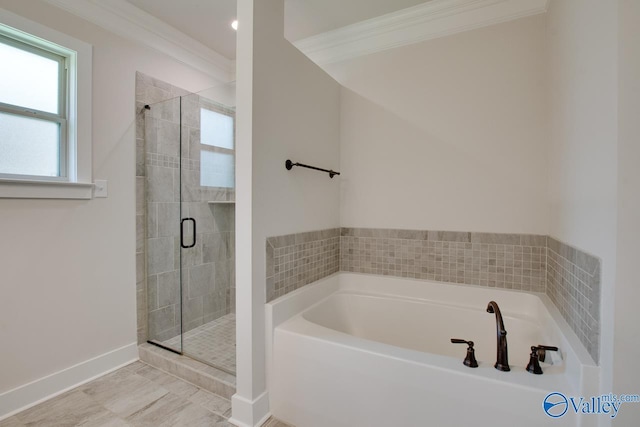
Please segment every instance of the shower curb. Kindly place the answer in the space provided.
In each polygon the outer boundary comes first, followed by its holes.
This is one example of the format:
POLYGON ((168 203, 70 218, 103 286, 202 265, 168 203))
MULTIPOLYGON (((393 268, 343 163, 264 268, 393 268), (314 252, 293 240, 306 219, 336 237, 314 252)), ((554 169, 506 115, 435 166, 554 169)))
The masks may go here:
POLYGON ((193 384, 203 389, 230 400, 232 395, 236 393, 236 380, 235 376, 202 363, 185 356, 173 353, 148 343, 144 343, 138 346, 139 357, 141 361, 193 384))

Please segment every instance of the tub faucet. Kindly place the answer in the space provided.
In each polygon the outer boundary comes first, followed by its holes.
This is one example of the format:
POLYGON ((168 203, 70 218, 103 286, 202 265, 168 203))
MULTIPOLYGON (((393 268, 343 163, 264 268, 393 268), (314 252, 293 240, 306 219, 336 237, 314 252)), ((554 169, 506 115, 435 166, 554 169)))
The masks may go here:
POLYGON ((506 337, 507 333, 504 326, 502 315, 497 303, 494 301, 490 301, 486 310, 489 313, 495 313, 496 319, 497 341, 497 360, 494 366, 497 370, 504 371, 510 371, 508 360, 507 339, 506 337))

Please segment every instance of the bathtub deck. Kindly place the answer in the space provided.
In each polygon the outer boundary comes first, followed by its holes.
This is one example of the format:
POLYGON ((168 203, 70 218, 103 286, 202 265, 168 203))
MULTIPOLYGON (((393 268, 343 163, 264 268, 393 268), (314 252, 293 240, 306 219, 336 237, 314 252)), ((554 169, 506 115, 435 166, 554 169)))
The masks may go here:
MULTIPOLYGON (((583 348, 573 349, 576 340, 565 337, 572 332, 557 322, 560 318, 544 295, 497 289, 348 273, 340 273, 302 288, 267 304, 269 398, 273 414, 288 422, 309 427, 332 427, 407 425, 455 425, 491 425, 499 427, 548 425, 549 417, 543 410, 542 402, 550 392, 585 396, 596 395, 587 388, 596 383, 597 371, 583 348), (487 301, 499 301, 510 335, 510 373, 494 370, 496 320, 485 311, 487 301), (562 349, 563 356, 544 368, 545 375, 533 375, 525 371, 530 346, 540 340, 553 343, 562 349), (480 352, 482 345, 487 348, 478 368, 470 369, 462 364, 466 349, 450 345, 450 337, 474 339, 480 352)), ((589 420, 581 422, 575 414, 553 420, 557 427, 591 426, 589 420)))

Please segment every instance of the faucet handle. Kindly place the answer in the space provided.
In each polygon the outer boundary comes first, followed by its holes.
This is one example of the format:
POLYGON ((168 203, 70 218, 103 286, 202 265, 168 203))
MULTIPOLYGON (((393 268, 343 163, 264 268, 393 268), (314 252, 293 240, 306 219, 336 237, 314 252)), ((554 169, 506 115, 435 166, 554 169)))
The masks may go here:
POLYGON ((533 374, 539 375, 544 374, 540 366, 539 362, 545 360, 545 351, 558 351, 558 347, 550 346, 539 345, 537 346, 531 346, 530 360, 526 368, 527 371, 533 374))
POLYGON ((464 365, 473 368, 479 367, 477 361, 475 357, 474 342, 461 339, 451 338, 451 343, 458 344, 468 344, 467 352, 466 356, 463 362, 464 365))
POLYGON ((537 349, 538 358, 540 362, 545 362, 546 358, 546 351, 558 351, 558 347, 552 346, 539 345, 538 344, 537 349))

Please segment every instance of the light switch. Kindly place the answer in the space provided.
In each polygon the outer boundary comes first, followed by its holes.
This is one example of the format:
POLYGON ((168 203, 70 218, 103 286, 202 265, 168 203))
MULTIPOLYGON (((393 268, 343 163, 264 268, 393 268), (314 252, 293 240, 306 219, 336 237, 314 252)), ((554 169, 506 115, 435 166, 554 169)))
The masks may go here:
POLYGON ((97 198, 107 198, 108 196, 108 184, 107 180, 95 180, 94 185, 94 197, 97 198))

